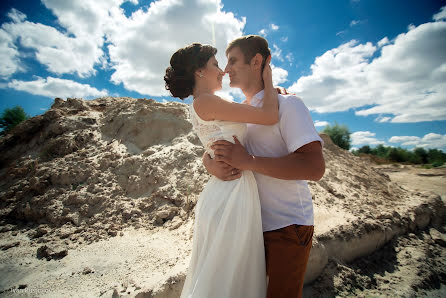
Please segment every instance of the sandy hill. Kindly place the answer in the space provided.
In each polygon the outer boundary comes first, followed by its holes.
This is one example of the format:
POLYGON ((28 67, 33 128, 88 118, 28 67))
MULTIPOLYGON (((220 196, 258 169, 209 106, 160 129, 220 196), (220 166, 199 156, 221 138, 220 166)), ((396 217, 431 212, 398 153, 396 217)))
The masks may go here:
MULTIPOLYGON (((83 291, 93 296, 106 295, 153 297, 175 297, 181 289, 191 247, 190 242, 194 217, 193 210, 200 192, 209 178, 201 162, 204 149, 192 129, 187 105, 173 102, 163 104, 149 99, 117 98, 105 97, 93 100, 71 99, 56 99, 50 110, 20 124, 0 141, 0 246, 5 251, 0 263, 0 274, 5 277, 0 283, 0 293, 7 294, 18 289, 46 288, 53 295, 67 295, 83 284, 83 291), (126 265, 119 263, 95 266, 104 260, 90 259, 92 255, 114 255, 113 259, 125 260, 126 265), (88 258, 88 268, 73 267, 79 258, 88 258), (141 275, 137 265, 128 264, 128 260, 144 264, 141 270, 152 270, 141 275), (58 277, 49 274, 52 269, 60 273, 58 277), (129 247, 133 240, 140 250, 129 247), (55 280, 67 285, 55 287, 55 280), (120 281, 130 275, 136 275, 125 282, 120 281), (158 252, 141 256, 149 250, 158 252), (18 266, 18 258, 25 261, 18 266), (47 274, 38 275, 45 268, 47 274), (113 251, 118 246, 121 252, 113 251)), ((363 275, 344 265, 372 254, 381 248, 414 233, 425 233, 432 241, 431 246, 439 250, 435 263, 421 269, 440 276, 436 284, 446 284, 446 278, 444 254, 440 248, 444 243, 445 205, 440 196, 429 192, 413 192, 392 181, 386 173, 333 144, 327 136, 323 135, 325 143, 324 154, 327 166, 325 176, 319 182, 309 182, 313 195, 315 210, 315 228, 316 234, 306 279, 311 288, 306 288, 306 295, 333 294, 343 293, 346 284, 360 284, 350 292, 362 288, 377 288, 377 282, 359 280, 363 275)), ((412 287, 401 295, 417 293, 418 289, 412 287)), ((416 284, 426 284, 425 278, 414 279, 416 284)), ((415 269, 413 276, 420 276, 415 269)), ((434 284, 427 282, 427 289, 434 284)))

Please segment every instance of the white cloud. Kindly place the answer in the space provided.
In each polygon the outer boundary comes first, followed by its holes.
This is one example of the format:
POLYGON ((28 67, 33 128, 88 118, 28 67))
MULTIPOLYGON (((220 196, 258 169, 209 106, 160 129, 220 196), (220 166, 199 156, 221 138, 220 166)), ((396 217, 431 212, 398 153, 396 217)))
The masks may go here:
MULTIPOLYGON (((25 67, 20 63, 20 54, 17 47, 14 43, 14 38, 4 29, 6 25, 2 25, 0 29, 0 61, 2 62, 0 65, 0 78, 5 79, 9 78, 13 74, 20 71, 24 71, 25 67)), ((8 12, 7 16, 11 19, 12 23, 17 23, 22 22, 26 19, 26 15, 13 8, 8 12)))
POLYGON ((352 145, 374 145, 385 144, 385 142, 379 140, 375 137, 377 133, 373 133, 369 131, 359 131, 351 134, 350 133, 351 142, 352 140, 352 145))
POLYGON ((163 0, 151 3, 147 11, 139 10, 135 12, 127 19, 122 12, 115 14, 120 22, 107 35, 107 40, 111 43, 108 47, 110 58, 114 72, 110 80, 116 84, 122 83, 126 89, 139 92, 139 93, 159 96, 168 94, 164 87, 163 74, 169 63, 171 55, 178 49, 194 42, 211 43, 215 35, 216 46, 218 50, 217 59, 222 66, 226 65, 225 49, 229 41, 242 35, 242 31, 246 22, 245 18, 237 19, 233 14, 222 11, 222 6, 220 0, 204 0, 188 1, 187 5, 180 1, 172 0, 163 0), (191 28, 200 28, 200 30, 191 30, 191 28))
POLYGON ((386 37, 385 37, 378 42, 378 47, 380 47, 380 48, 384 46, 385 45, 389 44, 390 42, 388 38, 386 37))
POLYGON ((384 116, 380 116, 378 117, 373 121, 377 122, 382 123, 388 122, 393 118, 385 116, 384 116))
POLYGON ((19 11, 14 8, 13 8, 8 12, 7 16, 15 23, 23 22, 26 18, 26 15, 19 11))
POLYGON ((403 146, 410 146, 428 148, 432 148, 441 149, 446 152, 446 134, 444 135, 433 133, 429 133, 422 137, 412 136, 394 136, 389 139, 389 142, 393 143, 397 143, 403 146))
POLYGON ((361 21, 357 20, 352 20, 350 23, 350 27, 352 27, 358 24, 360 24, 361 21))
POLYGON ((367 20, 352 20, 350 23, 350 27, 352 27, 358 25, 363 24, 367 22, 367 20))
POLYGON ((101 45, 89 36, 71 37, 66 33, 62 33, 53 27, 31 22, 25 20, 24 14, 14 9, 9 13, 14 22, 2 24, 2 29, 9 37, 12 45, 19 44, 26 48, 35 50, 35 57, 39 62, 47 67, 49 71, 57 74, 72 73, 76 73, 81 77, 86 77, 95 74, 94 65, 99 62, 103 53, 99 46, 101 45))
POLYGON ((409 146, 418 144, 420 142, 421 138, 414 136, 394 136, 389 139, 390 144, 391 143, 401 143, 401 145, 405 145, 409 146))
MULTIPOLYGON (((228 42, 242 35, 246 21, 244 17, 236 18, 233 13, 224 11, 220 0, 190 0, 186 4, 178 0, 161 0, 150 3, 149 7, 140 8, 127 18, 120 6, 125 0, 101 0, 93 1, 87 0, 71 1, 43 0, 44 5, 53 12, 62 28, 66 29, 66 33, 49 26, 25 21, 23 15, 16 11, 10 12, 11 18, 18 22, 4 24, 3 28, 13 42, 34 50, 36 59, 50 71, 57 74, 76 73, 82 78, 95 74, 97 66, 107 67, 112 70, 111 81, 116 84, 122 84, 126 89, 148 95, 159 96, 170 94, 164 88, 163 75, 173 53, 178 49, 194 42, 213 44, 218 48, 217 58, 222 66, 227 61, 224 52, 228 42), (105 41, 108 53, 102 50, 105 41), (200 30, 191 30, 191 28, 200 28, 200 30)), ((0 67, 0 75, 9 75, 18 70, 14 49, 8 41, 0 40, 5 45, 0 50, 0 57, 7 57, 12 65, 0 67)))
POLYGON ((323 127, 329 125, 329 122, 325 121, 321 121, 317 120, 314 122, 314 126, 317 127, 323 127))
POLYGON ((446 19, 446 6, 443 6, 440 11, 439 13, 438 13, 433 16, 433 20, 437 21, 444 20, 446 19))
POLYGON ((370 101, 367 95, 363 91, 366 81, 364 69, 367 65, 367 58, 373 55, 376 48, 370 43, 364 45, 356 43, 358 41, 350 41, 350 42, 328 51, 321 56, 316 58, 315 62, 311 67, 312 71, 311 75, 302 77, 289 88, 290 91, 295 93, 304 99, 308 107, 321 113, 347 110, 351 108, 368 104, 370 101))
POLYGON ((292 53, 288 53, 285 57, 290 64, 290 66, 292 66, 294 59, 294 57, 292 53))
POLYGON ((259 31, 258 34, 264 37, 266 37, 271 29, 272 32, 273 31, 277 31, 279 28, 280 27, 272 23, 269 25, 269 29, 264 28, 259 31))
POLYGON ((288 41, 288 37, 286 35, 284 38, 283 36, 280 40, 283 42, 287 42, 288 41))
POLYGON ((103 90, 99 91, 99 90, 87 84, 81 84, 77 82, 70 80, 61 79, 52 77, 47 77, 46 79, 38 77, 37 80, 31 81, 27 81, 13 80, 8 83, 8 87, 16 90, 23 91, 36 95, 46 96, 54 98, 55 97, 67 98, 68 97, 83 97, 81 98, 103 96, 107 95, 107 91, 103 90))
POLYGON ((343 111, 353 108, 359 108, 366 105, 371 107, 363 108, 356 111, 356 115, 365 115, 382 114, 393 115, 390 122, 414 122, 440 120, 446 120, 446 51, 446 22, 433 22, 414 27, 407 32, 401 34, 390 43, 384 38, 378 43, 379 49, 370 43, 360 44, 354 40, 328 51, 321 56, 316 58, 311 68, 312 74, 298 79, 289 89, 303 98, 310 109, 320 112, 330 112, 343 111))
POLYGON ((271 65, 272 71, 273 86, 277 86, 287 81, 288 71, 285 70, 285 69, 271 65))
POLYGON ((283 62, 284 60, 282 56, 282 50, 275 44, 273 44, 273 49, 271 54, 273 58, 274 57, 278 59, 278 60, 283 62))
POLYGON ((0 28, 0 61, 1 59, 0 68, 0 78, 7 79, 13 74, 19 71, 23 71, 24 69, 20 62, 19 57, 19 53, 16 46, 14 44, 13 40, 9 34, 4 30, 0 28))

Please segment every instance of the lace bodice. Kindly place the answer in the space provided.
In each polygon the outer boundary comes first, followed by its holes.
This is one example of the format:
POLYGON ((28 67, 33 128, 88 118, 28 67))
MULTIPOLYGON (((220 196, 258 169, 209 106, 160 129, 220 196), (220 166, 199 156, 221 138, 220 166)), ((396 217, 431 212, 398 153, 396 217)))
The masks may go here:
POLYGON ((246 123, 242 123, 226 121, 214 120, 210 121, 206 121, 200 118, 195 111, 192 103, 189 105, 191 122, 192 122, 195 133, 197 134, 205 149, 211 156, 213 159, 214 153, 210 147, 212 143, 218 140, 226 140, 230 142, 234 143, 233 136, 237 136, 238 139, 244 146, 247 129, 246 123))

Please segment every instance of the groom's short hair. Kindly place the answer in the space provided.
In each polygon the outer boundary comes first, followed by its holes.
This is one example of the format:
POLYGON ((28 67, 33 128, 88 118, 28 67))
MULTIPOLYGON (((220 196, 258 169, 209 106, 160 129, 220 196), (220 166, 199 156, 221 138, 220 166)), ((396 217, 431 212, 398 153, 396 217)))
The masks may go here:
POLYGON ((244 59, 246 64, 250 63, 251 59, 258 53, 262 54, 263 59, 262 66, 262 71, 265 62, 268 57, 271 53, 270 49, 269 49, 267 40, 261 36, 255 35, 246 35, 248 36, 243 36, 236 39, 231 42, 228 46, 226 50, 226 54, 235 47, 239 47, 244 56, 244 59))

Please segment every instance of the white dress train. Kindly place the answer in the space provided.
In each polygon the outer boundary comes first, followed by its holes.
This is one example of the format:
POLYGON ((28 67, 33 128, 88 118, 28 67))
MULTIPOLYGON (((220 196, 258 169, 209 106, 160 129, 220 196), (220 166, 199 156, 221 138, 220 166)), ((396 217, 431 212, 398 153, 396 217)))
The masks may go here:
MULTIPOLYGON (((193 248, 190 263, 182 292, 181 298, 262 298, 266 296, 266 277, 264 248, 260 204, 257 186, 255 178, 251 171, 243 171, 240 179, 229 181, 224 181, 212 176, 200 195, 195 210, 195 222, 193 238, 193 248)), ((195 130, 208 153, 213 157, 213 151, 209 148, 213 141, 223 139, 232 142, 235 134, 243 145, 246 133, 246 124, 224 121, 204 121, 195 113, 192 102, 190 106, 191 119, 195 130)))

